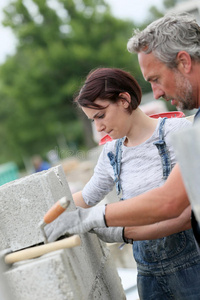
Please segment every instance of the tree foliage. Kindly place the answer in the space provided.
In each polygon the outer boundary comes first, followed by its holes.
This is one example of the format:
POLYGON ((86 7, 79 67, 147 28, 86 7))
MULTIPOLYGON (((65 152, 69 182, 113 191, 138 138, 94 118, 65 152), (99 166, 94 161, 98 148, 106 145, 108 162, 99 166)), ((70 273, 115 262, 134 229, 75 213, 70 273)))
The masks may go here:
POLYGON ((136 56, 129 54, 126 48, 126 44, 132 33, 134 22, 117 19, 111 15, 109 6, 102 0, 59 0, 55 1, 45 0, 13 0, 5 9, 4 25, 11 27, 18 41, 15 55, 9 57, 4 64, 0 66, 0 94, 1 98, 0 105, 0 136, 4 146, 1 152, 0 163, 11 159, 22 165, 22 157, 29 157, 36 153, 44 154, 52 148, 61 147, 60 140, 64 139, 69 148, 74 145, 78 148, 86 146, 92 148, 91 126, 83 116, 78 113, 73 101, 73 96, 90 70, 99 66, 123 68, 131 72, 142 86, 144 92, 150 90, 150 86, 144 83, 139 67, 136 56))

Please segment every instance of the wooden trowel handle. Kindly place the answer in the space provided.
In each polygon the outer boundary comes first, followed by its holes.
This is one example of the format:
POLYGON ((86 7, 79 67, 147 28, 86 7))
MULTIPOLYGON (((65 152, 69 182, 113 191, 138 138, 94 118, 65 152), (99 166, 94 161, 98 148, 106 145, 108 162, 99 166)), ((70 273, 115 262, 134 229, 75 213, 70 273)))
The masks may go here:
POLYGON ((47 224, 51 223, 54 220, 62 213, 65 211, 68 206, 69 206, 70 202, 66 197, 63 197, 55 203, 48 211, 45 215, 44 218, 44 223, 47 224))
POLYGON ((75 235, 61 240, 43 245, 38 246, 22 250, 9 254, 5 256, 5 261, 7 264, 11 264, 23 260, 35 258, 53 251, 59 250, 65 248, 70 248, 75 247, 80 245, 81 243, 80 237, 77 235, 75 235))

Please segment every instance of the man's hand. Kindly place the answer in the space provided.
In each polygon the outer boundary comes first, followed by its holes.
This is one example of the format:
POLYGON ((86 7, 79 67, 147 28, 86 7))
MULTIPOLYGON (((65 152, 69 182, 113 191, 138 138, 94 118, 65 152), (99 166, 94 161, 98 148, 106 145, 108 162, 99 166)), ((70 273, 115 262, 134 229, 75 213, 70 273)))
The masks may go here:
POLYGON ((98 237, 98 238, 107 243, 128 243, 132 244, 133 242, 134 241, 130 239, 126 239, 124 236, 124 228, 122 227, 103 227, 101 228, 94 228, 89 232, 91 233, 95 233, 98 237))
POLYGON ((77 209, 71 212, 65 211, 51 223, 47 225, 46 225, 44 229, 47 237, 48 242, 52 242, 56 240, 61 236, 65 234, 75 234, 84 233, 89 231, 94 228, 99 227, 105 227, 106 226, 105 221, 105 205, 101 205, 103 206, 97 206, 90 208, 85 209, 83 208, 77 207, 77 209))

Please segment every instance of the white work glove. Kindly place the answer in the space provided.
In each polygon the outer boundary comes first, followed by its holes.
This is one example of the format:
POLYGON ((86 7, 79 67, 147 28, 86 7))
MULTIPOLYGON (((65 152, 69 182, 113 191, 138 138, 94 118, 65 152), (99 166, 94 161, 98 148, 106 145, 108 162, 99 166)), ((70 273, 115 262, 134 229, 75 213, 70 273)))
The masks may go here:
POLYGON ((69 212, 67 210, 65 211, 51 223, 45 226, 44 228, 48 242, 52 242, 56 240, 61 236, 65 234, 76 234, 83 233, 87 232, 96 227, 104 227, 106 226, 105 221, 105 205, 100 205, 102 206, 97 206, 90 208, 85 209, 77 206, 76 210, 69 212))
POLYGON ((133 244, 133 240, 131 239, 126 239, 124 236, 124 227, 103 227, 101 228, 94 228, 89 232, 91 233, 95 233, 98 237, 98 238, 107 243, 127 243, 133 244))

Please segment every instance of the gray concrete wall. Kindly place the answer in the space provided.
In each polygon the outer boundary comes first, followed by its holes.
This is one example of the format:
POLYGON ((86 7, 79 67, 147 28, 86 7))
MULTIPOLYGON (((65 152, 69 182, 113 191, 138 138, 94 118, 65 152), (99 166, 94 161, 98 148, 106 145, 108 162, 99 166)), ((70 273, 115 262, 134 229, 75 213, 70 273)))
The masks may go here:
MULTIPOLYGON (((125 295, 114 263, 111 256, 110 252, 104 243, 102 242, 93 234, 81 234, 81 246, 69 249, 55 251, 35 259, 19 262, 9 266, 7 271, 4 274, 11 287, 11 290, 17 300, 86 300, 91 300, 96 299, 100 300, 125 299, 125 295)), ((59 166, 46 171, 28 176, 0 187, 0 225, 3 242, 1 242, 1 248, 9 247, 13 251, 39 244, 43 241, 43 237, 38 226, 46 211, 60 198, 66 195, 71 202, 69 209, 70 210, 75 208, 65 175, 62 168, 59 166)))

